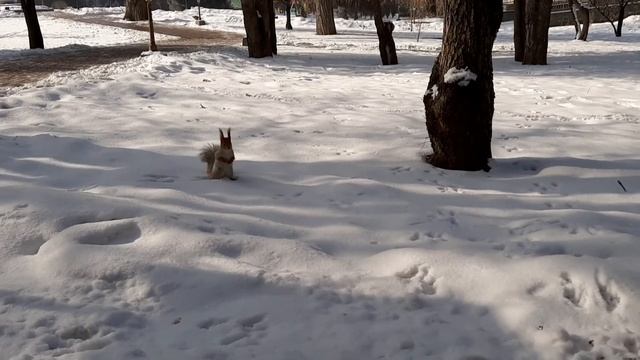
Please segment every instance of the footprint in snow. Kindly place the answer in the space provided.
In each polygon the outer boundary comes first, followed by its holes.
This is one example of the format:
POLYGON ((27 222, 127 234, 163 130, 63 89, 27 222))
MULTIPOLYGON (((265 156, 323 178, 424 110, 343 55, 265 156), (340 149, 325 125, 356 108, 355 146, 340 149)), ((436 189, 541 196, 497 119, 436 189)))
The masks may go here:
POLYGON ((138 180, 141 181, 147 182, 166 183, 173 183, 178 178, 175 176, 170 175, 154 174, 144 174, 142 179, 138 180))

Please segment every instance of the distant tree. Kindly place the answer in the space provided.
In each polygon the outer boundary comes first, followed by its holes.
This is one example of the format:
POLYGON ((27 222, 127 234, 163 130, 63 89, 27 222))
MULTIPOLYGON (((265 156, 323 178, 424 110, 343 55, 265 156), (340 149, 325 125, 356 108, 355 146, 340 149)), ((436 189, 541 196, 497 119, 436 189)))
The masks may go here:
POLYGON ((587 8, 582 5, 580 1, 576 0, 567 0, 573 14, 574 21, 574 25, 576 30, 576 39, 580 40, 585 41, 587 40, 590 23, 590 12, 587 8))
POLYGON ((291 17, 292 4, 293 0, 274 0, 274 3, 277 4, 280 9, 284 8, 286 16, 286 29, 288 30, 292 30, 291 17))
POLYGON ((525 45, 526 39, 525 12, 526 0, 514 0, 514 39, 515 61, 522 62, 524 58, 525 45))
POLYGON ((425 160, 437 167, 461 170, 489 170, 488 161, 491 157, 491 140, 495 93, 493 85, 492 48, 502 19, 503 9, 502 0, 448 0, 445 6, 444 29, 442 49, 433 66, 427 90, 423 98, 425 108, 426 124, 433 151, 425 160))
POLYGON ((290 0, 285 0, 286 23, 286 29, 289 30, 293 30, 293 28, 291 22, 291 17, 292 1, 290 0))
POLYGON ((624 18, 625 18, 626 8, 632 0, 586 0, 589 4, 599 12, 612 26, 616 37, 621 37, 624 18))
POLYGON ((334 18, 333 9, 333 0, 315 0, 316 10, 316 35, 333 35, 337 34, 334 18))
POLYGON ((381 58, 383 65, 394 65, 398 64, 398 61, 395 44, 392 33, 394 29, 393 23, 389 21, 384 21, 381 3, 382 0, 370 0, 370 5, 373 11, 375 24, 379 41, 379 49, 381 58))
POLYGON ((526 65, 547 65, 548 34, 550 23, 551 12, 553 0, 526 0, 525 16, 525 28, 526 36, 524 53, 524 57, 522 63, 526 65))
POLYGON ((277 49, 275 25, 275 16, 273 0, 243 0, 242 5, 244 25, 247 35, 247 43, 250 57, 259 58, 271 56, 277 54, 277 49))
POLYGON ((515 60, 527 65, 547 65, 548 34, 553 0, 514 0, 514 38, 515 60))
POLYGON ((146 0, 147 9, 149 25, 149 51, 157 51, 157 47, 155 41, 155 36, 153 24, 152 13, 152 1, 154 0, 146 0))
POLYGON ((148 20, 148 15, 147 4, 145 0, 126 0, 124 20, 133 21, 137 21, 148 20))
POLYGON ((21 0, 21 6, 25 19, 27 27, 30 49, 44 48, 43 38, 38 19, 34 0, 21 0))

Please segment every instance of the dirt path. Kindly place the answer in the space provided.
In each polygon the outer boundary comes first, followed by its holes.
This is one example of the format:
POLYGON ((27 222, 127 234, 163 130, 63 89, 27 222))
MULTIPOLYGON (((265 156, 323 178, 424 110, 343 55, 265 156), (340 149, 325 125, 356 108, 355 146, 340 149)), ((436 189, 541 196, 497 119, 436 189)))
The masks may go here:
MULTIPOLYGON (((0 88, 6 88, 20 86, 46 78, 53 72, 62 71, 80 70, 91 66, 106 64, 138 57, 144 51, 148 49, 148 43, 136 43, 122 45, 98 47, 81 46, 65 51, 48 52, 44 51, 37 51, 30 52, 20 51, 16 58, 9 58, 5 61, 0 61, 0 88)), ((242 35, 233 33, 195 28, 175 27, 154 23, 155 33, 179 37, 175 40, 165 41, 158 41, 159 50, 166 51, 190 52, 200 50, 241 44, 242 35)), ((148 32, 148 26, 141 23, 122 23, 95 16, 80 16, 59 12, 54 12, 53 16, 74 21, 124 28, 148 32)))

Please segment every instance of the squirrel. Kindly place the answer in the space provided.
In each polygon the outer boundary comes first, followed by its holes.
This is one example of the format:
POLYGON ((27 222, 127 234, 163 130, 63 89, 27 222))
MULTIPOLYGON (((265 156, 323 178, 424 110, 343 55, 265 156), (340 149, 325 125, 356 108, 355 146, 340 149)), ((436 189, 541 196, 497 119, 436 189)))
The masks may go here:
POLYGON ((213 179, 218 179, 227 178, 231 180, 238 180, 234 175, 233 168, 233 163, 235 159, 234 152, 232 146, 229 127, 227 130, 227 137, 225 137, 223 131, 219 128, 220 141, 220 145, 208 144, 202 148, 199 154, 200 160, 207 164, 206 171, 208 178, 213 179))

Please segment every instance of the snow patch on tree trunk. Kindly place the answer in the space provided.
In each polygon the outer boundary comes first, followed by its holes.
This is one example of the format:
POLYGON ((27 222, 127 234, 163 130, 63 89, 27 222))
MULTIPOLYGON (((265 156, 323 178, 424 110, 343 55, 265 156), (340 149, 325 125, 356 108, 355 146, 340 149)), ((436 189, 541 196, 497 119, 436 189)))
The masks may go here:
POLYGON ((425 93, 425 96, 429 96, 430 95, 435 101, 435 99, 438 95, 438 87, 437 85, 433 85, 430 89, 429 87, 425 93))
MULTIPOLYGON (((461 69, 455 67, 449 69, 444 76, 444 83, 456 83, 460 86, 466 87, 472 81, 477 80, 477 74, 474 73, 467 68, 461 69)), ((435 95, 437 96, 437 86, 435 95)))

